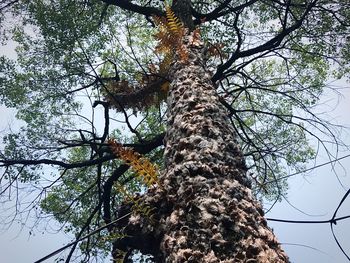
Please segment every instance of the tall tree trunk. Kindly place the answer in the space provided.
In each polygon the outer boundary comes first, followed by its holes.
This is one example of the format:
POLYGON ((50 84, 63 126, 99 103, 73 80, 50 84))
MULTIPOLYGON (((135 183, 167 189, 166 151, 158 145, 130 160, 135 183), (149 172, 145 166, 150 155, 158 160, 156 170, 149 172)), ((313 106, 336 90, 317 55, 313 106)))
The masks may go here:
POLYGON ((159 262, 258 262, 288 262, 288 258, 280 246, 272 231, 268 228, 261 205, 256 201, 252 195, 242 153, 236 140, 234 131, 227 117, 227 113, 221 105, 210 75, 205 69, 204 52, 203 44, 197 41, 193 42, 190 35, 185 39, 189 54, 188 63, 177 62, 172 65, 170 75, 171 82, 168 100, 168 113, 165 154, 164 154, 166 169, 160 178, 159 186, 149 191, 145 197, 145 203, 155 208, 152 220, 140 215, 133 215, 129 220, 126 233, 134 238, 125 239, 123 245, 136 248, 146 253, 158 254, 159 262))

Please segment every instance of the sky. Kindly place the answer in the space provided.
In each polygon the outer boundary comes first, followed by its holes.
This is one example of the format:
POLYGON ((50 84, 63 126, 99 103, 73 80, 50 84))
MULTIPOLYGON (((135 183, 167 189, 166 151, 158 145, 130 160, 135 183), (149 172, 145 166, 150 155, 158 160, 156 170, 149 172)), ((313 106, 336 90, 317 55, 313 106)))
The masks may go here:
MULTIPOLYGON (((288 202, 284 201, 275 205, 271 212, 267 214, 267 217, 273 218, 295 220, 328 220, 332 218, 333 214, 339 203, 350 186, 350 158, 346 158, 334 164, 334 167, 328 165, 315 169, 305 177, 297 176, 289 179, 290 189, 288 193, 288 202), (343 183, 343 187, 339 182, 343 183)), ((310 262, 327 263, 342 263, 349 262, 339 249, 332 235, 329 224, 290 224, 274 222, 269 224, 274 230, 278 237, 280 242, 285 244, 284 248, 291 258, 292 262, 306 263, 310 262), (301 245, 310 247, 302 247, 301 245)), ((338 84, 347 88, 341 90, 342 96, 338 103, 338 97, 329 93, 323 96, 323 100, 327 102, 329 108, 333 108, 332 105, 337 105, 333 111, 328 113, 333 122, 344 125, 346 127, 350 127, 350 93, 349 84, 344 82, 338 84)), ((340 243, 346 252, 350 255, 350 219, 339 222, 333 229, 340 243)), ((350 214, 350 198, 348 198, 341 207, 338 213, 338 217, 345 216, 350 214)), ((315 165, 323 163, 328 161, 324 152, 320 152, 315 165)), ((341 136, 346 143, 350 145, 349 129, 344 129, 341 136)), ((350 153, 346 151, 339 153, 339 158, 350 153)))
MULTIPOLYGON (((304 176, 296 176, 289 179, 290 187, 288 194, 288 201, 278 202, 266 216, 270 218, 297 220, 326 220, 330 219, 343 196, 350 187, 350 177, 347 173, 350 169, 350 158, 342 160, 333 167, 329 165, 318 168, 304 176)), ((290 258, 292 262, 305 263, 315 262, 320 263, 342 263, 349 262, 337 246, 332 236, 329 224, 290 224, 274 222, 268 223, 273 229, 290 258)), ((0 263, 17 263, 34 262, 71 241, 70 237, 61 232, 57 233, 51 228, 52 224, 57 227, 54 223, 40 225, 34 234, 30 234, 30 229, 17 221, 6 231, 0 227, 0 263)), ((336 84, 345 88, 341 90, 341 98, 331 92, 327 92, 322 99, 326 104, 321 105, 320 111, 329 111, 327 117, 338 124, 350 127, 350 93, 349 84, 342 82, 336 84)), ((0 133, 4 134, 10 128, 15 129, 18 123, 15 119, 15 112, 0 105, 0 133)), ((344 249, 350 254, 350 240, 349 236, 350 219, 339 222, 334 228, 335 233, 344 249)), ((350 215, 350 196, 339 210, 339 216, 350 215)), ((315 164, 320 164, 328 161, 324 152, 320 152, 315 164)), ((344 129, 342 135, 343 141, 350 145, 349 129, 344 129)), ((13 56, 13 45, 1 49, 0 54, 5 53, 13 56)), ((5 206, 0 206, 0 216, 4 213, 5 206)), ((349 152, 340 152, 339 157, 346 156, 349 152)), ((44 262, 54 262, 53 258, 44 262)), ((28 225, 34 223, 29 220, 28 225)))

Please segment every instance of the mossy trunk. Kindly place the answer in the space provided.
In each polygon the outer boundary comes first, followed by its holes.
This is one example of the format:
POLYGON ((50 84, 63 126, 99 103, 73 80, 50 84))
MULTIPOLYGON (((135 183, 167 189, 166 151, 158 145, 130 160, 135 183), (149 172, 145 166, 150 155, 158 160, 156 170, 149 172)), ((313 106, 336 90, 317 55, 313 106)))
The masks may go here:
POLYGON ((288 258, 280 246, 273 232, 268 228, 261 205, 253 197, 247 177, 243 156, 236 139, 235 134, 225 110, 221 105, 210 75, 205 69, 204 48, 201 42, 192 40, 191 35, 184 40, 190 56, 187 62, 177 62, 172 65, 170 75, 171 82, 168 99, 168 115, 164 157, 166 169, 160 177, 159 185, 149 191, 144 198, 144 203, 155 208, 151 218, 135 213, 130 218, 125 230, 129 237, 119 242, 125 246, 139 249, 144 253, 151 253, 156 256, 158 262, 191 262, 195 263, 226 262, 288 262, 288 258))

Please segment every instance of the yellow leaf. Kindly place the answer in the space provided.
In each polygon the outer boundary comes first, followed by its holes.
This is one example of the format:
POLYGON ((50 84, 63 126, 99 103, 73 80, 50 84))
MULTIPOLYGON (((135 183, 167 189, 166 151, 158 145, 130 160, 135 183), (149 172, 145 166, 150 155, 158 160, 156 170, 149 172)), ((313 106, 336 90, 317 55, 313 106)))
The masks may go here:
POLYGON ((149 187, 155 184, 158 180, 158 173, 156 167, 146 158, 135 152, 131 149, 123 147, 120 143, 118 143, 114 140, 109 140, 108 142, 112 151, 115 155, 121 159, 131 167, 136 173, 138 177, 143 183, 149 187))

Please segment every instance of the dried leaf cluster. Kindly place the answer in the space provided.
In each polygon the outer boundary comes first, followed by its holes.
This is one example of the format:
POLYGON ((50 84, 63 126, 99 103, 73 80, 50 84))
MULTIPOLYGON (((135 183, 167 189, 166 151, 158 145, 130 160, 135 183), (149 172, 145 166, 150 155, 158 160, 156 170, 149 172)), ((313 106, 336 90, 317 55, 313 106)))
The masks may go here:
POLYGON ((175 15, 169 6, 165 6, 166 12, 166 17, 153 17, 154 20, 159 29, 155 36, 159 43, 156 48, 156 52, 164 55, 164 61, 172 61, 176 54, 181 61, 186 62, 188 59, 188 51, 186 47, 183 42, 183 38, 186 34, 186 30, 183 25, 175 15))
POLYGON ((114 107, 119 111, 121 111, 124 109, 131 109, 135 111, 142 111, 151 106, 159 104, 166 98, 168 90, 167 86, 169 82, 163 78, 158 76, 151 72, 152 75, 144 76, 140 82, 136 84, 133 84, 126 80, 116 81, 110 81, 106 86, 107 92, 104 92, 104 96, 107 101, 114 107))
POLYGON ((113 153, 131 167, 136 173, 137 178, 144 184, 148 187, 152 186, 158 182, 158 174, 156 166, 151 163, 148 159, 133 151, 132 149, 124 147, 119 143, 112 139, 111 138, 108 142, 113 153))

